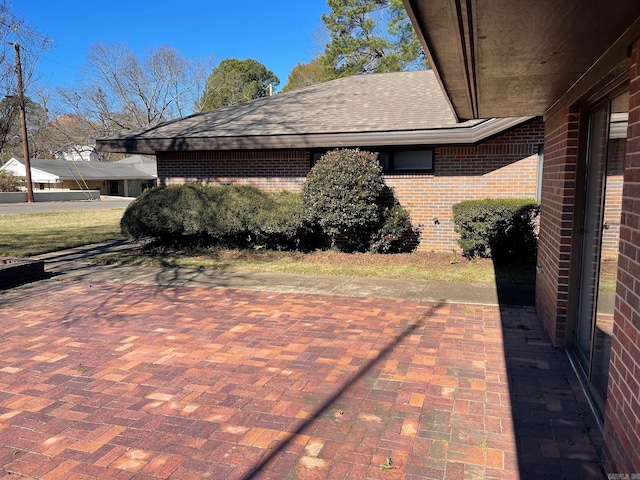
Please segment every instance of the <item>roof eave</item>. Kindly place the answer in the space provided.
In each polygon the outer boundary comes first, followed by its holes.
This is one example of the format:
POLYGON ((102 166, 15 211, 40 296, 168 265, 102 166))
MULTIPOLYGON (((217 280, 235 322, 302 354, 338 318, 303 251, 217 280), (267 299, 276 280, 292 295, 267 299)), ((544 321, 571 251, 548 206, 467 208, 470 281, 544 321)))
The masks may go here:
POLYGON ((443 80, 439 61, 435 56, 435 50, 429 37, 425 29, 421 28, 425 24, 424 19, 420 18, 418 9, 414 8, 413 4, 414 0, 402 0, 409 18, 413 25, 415 31, 422 46, 429 65, 437 80, 443 94, 457 122, 460 122, 474 118, 479 118, 468 114, 472 111, 471 105, 467 106, 465 111, 461 116, 461 112, 457 109, 447 86, 443 80))
POLYGON ((629 45, 640 35, 640 3, 636 0, 616 0, 613 6, 599 0, 574 0, 570 1, 544 0, 537 2, 477 0, 402 0, 444 94, 456 117, 462 119, 528 115, 550 115, 558 106, 581 100, 588 101, 591 93, 625 75, 630 65, 627 58, 629 45))
POLYGON ((250 136, 234 137, 195 137, 155 138, 133 137, 102 139, 97 140, 96 149, 103 152, 151 153, 163 151, 257 150, 276 149, 313 149, 356 146, 365 147, 425 145, 470 145, 478 143, 528 121, 535 117, 509 117, 489 119, 471 127, 463 127, 440 129, 411 130, 387 132, 366 132, 319 134, 250 136))

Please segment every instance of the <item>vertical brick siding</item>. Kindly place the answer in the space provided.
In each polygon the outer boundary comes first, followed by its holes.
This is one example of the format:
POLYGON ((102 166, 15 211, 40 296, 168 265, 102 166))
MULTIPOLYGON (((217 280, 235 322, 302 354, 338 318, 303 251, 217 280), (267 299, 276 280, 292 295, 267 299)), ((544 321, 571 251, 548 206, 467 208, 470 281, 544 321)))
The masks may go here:
POLYGON ((614 313, 614 321, 605 422, 605 464, 609 472, 640 473, 640 40, 637 40, 632 51, 628 137, 625 164, 619 252, 617 289, 614 313))
POLYGON ((240 151, 236 152, 214 151, 182 152, 157 152, 157 164, 159 184, 164 185, 188 183, 207 183, 216 185, 231 184, 252 184, 268 191, 290 190, 299 191, 310 168, 310 155, 308 151, 294 150, 272 150, 270 151, 240 151))
MULTIPOLYGON (((420 248, 424 250, 447 251, 458 249, 452 221, 451 205, 462 200, 492 197, 511 197, 534 198, 536 194, 538 161, 537 150, 544 137, 544 126, 542 120, 536 119, 477 146, 457 147, 439 147, 435 149, 435 174, 392 174, 384 176, 387 184, 393 188, 400 203, 410 211, 413 223, 421 228, 422 238, 420 248)), ((215 151, 191 152, 157 152, 159 183, 165 185, 193 182, 216 184, 252 184, 269 191, 286 190, 299 191, 310 169, 310 153, 306 151, 274 151, 233 152, 215 151)))
POLYGON ((537 276, 536 287, 536 305, 537 313, 555 345, 564 345, 566 340, 567 304, 569 285, 569 269, 574 213, 574 204, 578 142, 579 110, 571 108, 564 108, 547 120, 545 127, 545 137, 541 215, 537 265, 542 269, 537 276))
POLYGON ((435 173, 431 175, 418 174, 385 176, 386 183, 393 188, 401 204, 410 210, 414 224, 419 225, 422 235, 420 248, 424 250, 447 251, 454 249, 458 250, 457 241, 458 236, 454 231, 452 219, 452 205, 463 200, 515 197, 524 198, 536 198, 538 159, 538 146, 542 144, 544 127, 541 120, 535 120, 478 146, 454 147, 436 147, 435 152, 435 173))

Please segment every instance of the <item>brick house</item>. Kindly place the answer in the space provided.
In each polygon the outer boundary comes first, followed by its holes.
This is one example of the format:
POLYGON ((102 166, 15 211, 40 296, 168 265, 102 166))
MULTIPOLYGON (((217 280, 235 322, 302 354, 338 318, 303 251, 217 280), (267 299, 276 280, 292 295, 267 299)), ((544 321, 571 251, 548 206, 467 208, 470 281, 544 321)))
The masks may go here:
POLYGON ((535 198, 539 193, 539 168, 543 138, 543 125, 540 118, 530 116, 457 122, 432 71, 414 71, 360 76, 340 79, 298 90, 195 115, 142 130, 97 141, 97 147, 103 151, 155 154, 157 160, 158 178, 161 185, 190 182, 219 184, 250 183, 268 190, 299 190, 315 160, 328 149, 354 147, 379 152, 387 184, 393 188, 399 200, 411 213, 413 222, 422 232, 421 249, 449 251, 457 246, 451 218, 451 206, 460 200, 493 197, 512 197, 535 198))
MULTIPOLYGON (((99 190, 101 195, 107 195, 133 197, 140 195, 144 189, 154 187, 157 179, 155 160, 137 155, 113 162, 76 161, 57 159, 30 159, 32 185, 34 190, 99 190)), ((10 172, 19 177, 25 177, 25 168, 23 160, 14 157, 0 167, 0 171, 10 172)))
POLYGON ((606 470, 618 478, 631 478, 640 473, 640 107, 640 3, 636 0, 615 0, 611 2, 542 0, 537 2, 476 0, 403 0, 445 94, 459 120, 500 116, 543 115, 545 129, 536 304, 537 313, 555 345, 565 347, 603 424, 604 442, 603 457, 606 470), (601 305, 608 294, 614 298, 613 315, 603 314, 601 305), (617 258, 607 258, 612 246, 617 247, 617 258), (606 291, 608 283, 615 283, 615 294, 606 291))

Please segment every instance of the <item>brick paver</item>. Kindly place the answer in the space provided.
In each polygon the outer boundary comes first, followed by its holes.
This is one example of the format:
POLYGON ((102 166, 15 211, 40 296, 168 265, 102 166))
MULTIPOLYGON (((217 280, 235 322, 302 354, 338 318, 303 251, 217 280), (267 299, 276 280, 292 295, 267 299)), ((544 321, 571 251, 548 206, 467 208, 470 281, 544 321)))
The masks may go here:
POLYGON ((8 479, 21 476, 50 479, 97 478, 333 479, 578 478, 602 478, 596 447, 602 440, 564 353, 552 348, 532 308, 517 308, 199 288, 51 282, 46 281, 0 294, 0 466, 8 479))

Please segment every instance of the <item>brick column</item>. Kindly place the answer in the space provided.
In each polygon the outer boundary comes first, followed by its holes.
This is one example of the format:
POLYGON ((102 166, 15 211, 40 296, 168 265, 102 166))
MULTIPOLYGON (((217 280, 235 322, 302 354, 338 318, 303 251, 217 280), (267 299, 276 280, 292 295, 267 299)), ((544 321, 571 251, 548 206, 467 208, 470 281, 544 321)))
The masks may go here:
POLYGON ((567 303, 569 288, 569 276, 576 184, 576 170, 578 155, 579 109, 572 107, 565 107, 545 121, 545 140, 539 244, 537 264, 539 268, 536 281, 536 306, 537 312, 554 345, 561 346, 565 345, 567 324, 567 303))
POLYGON ((640 473, 640 40, 637 40, 632 51, 632 64, 630 78, 629 119, 627 137, 627 151, 625 161, 617 284, 608 386, 607 405, 605 415, 605 443, 604 452, 606 471, 614 473, 640 473))

